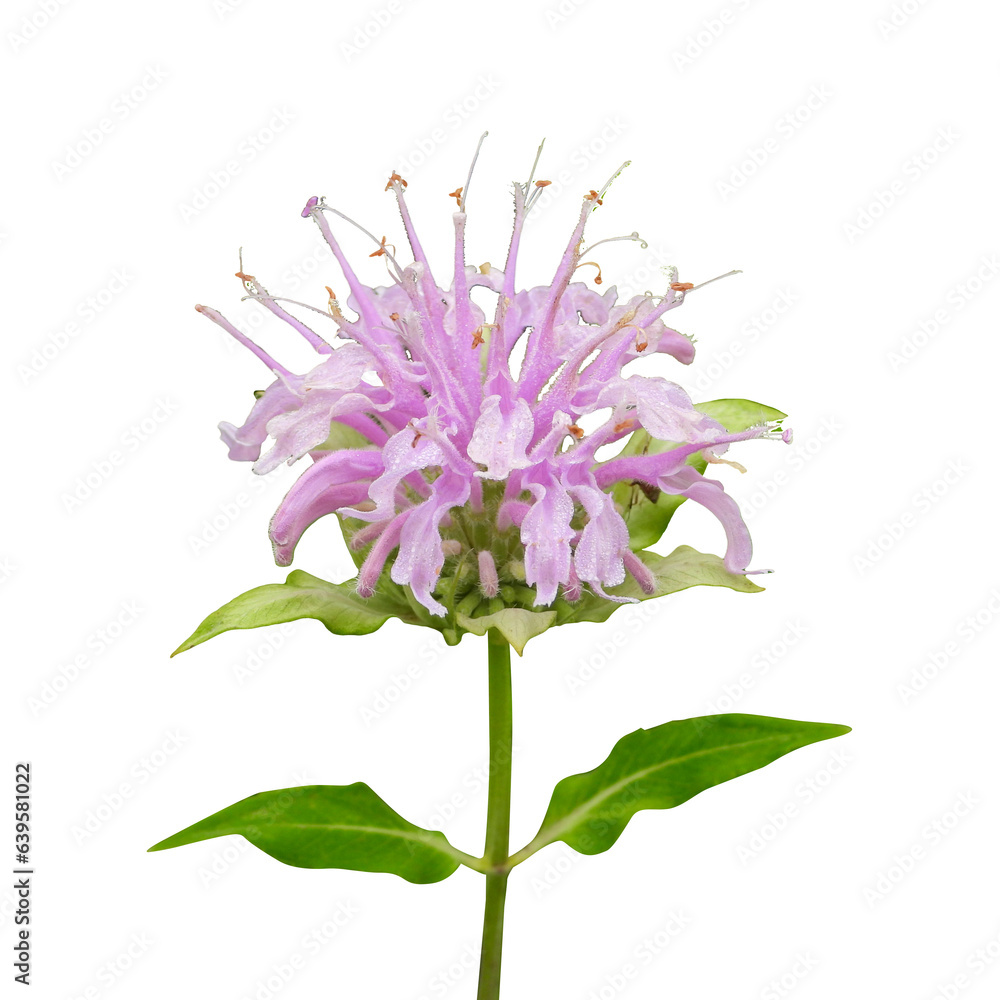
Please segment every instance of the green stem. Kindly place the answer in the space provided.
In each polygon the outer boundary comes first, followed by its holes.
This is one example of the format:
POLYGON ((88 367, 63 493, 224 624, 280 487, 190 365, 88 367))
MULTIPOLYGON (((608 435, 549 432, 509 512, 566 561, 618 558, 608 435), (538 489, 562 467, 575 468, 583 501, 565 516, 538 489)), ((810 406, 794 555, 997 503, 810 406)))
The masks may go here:
POLYGON ((478 1000, 499 1000, 504 908, 508 875, 512 740, 512 700, 509 644, 490 629, 488 643, 489 665, 489 731, 490 753, 487 828, 484 858, 487 884, 478 993, 478 1000))

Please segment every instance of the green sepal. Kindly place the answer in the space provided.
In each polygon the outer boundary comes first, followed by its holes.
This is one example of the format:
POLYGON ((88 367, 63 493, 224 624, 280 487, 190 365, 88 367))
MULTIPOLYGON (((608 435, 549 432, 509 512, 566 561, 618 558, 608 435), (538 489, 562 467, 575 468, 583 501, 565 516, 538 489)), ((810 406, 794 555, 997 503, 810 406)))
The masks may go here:
POLYGON ((479 862, 453 847, 440 832, 419 828, 398 815, 364 782, 347 785, 309 785, 254 794, 186 828, 148 849, 158 851, 233 834, 240 834, 252 844, 284 864, 304 868, 333 868, 394 874, 412 883, 433 883, 449 877, 462 863, 477 868, 479 862))
POLYGON ((588 772, 567 777, 557 784, 541 827, 533 841, 513 858, 518 863, 546 845, 561 840, 578 852, 590 855, 606 851, 615 843, 634 814, 643 809, 670 809, 711 787, 760 768, 798 748, 848 733, 850 727, 742 714, 725 714, 675 721, 648 730, 640 729, 620 739, 604 762, 588 772))
MULTIPOLYGON (((503 607, 501 600, 478 602, 472 615, 457 610, 444 618, 432 614, 415 600, 409 588, 394 584, 385 573, 371 599, 358 596, 355 579, 335 585, 301 570, 294 570, 283 583, 262 585, 240 595, 207 617, 171 655, 176 655, 227 631, 268 626, 305 618, 315 618, 336 635, 363 635, 376 631, 391 618, 439 630, 448 645, 456 645, 466 633, 482 636, 493 627, 522 655, 526 642, 553 626, 582 621, 603 622, 624 605, 585 591, 579 601, 570 603, 561 598, 548 608, 503 607)), ((749 594, 763 591, 745 575, 730 573, 719 556, 701 553, 688 546, 680 546, 667 556, 647 551, 637 555, 652 570, 657 584, 653 593, 646 595, 632 578, 607 593, 642 601, 660 597, 699 585, 718 586, 749 594)), ((525 600, 533 600, 533 591, 524 588, 525 600)))
POLYGON ((471 617, 460 613, 456 614, 456 620, 459 626, 466 631, 479 636, 485 635, 490 628, 495 628, 519 655, 523 655, 523 649, 530 639, 542 633, 556 623, 557 612, 553 610, 539 612, 515 607, 509 607, 492 614, 487 614, 480 617, 471 617))
MULTIPOLYGON (((606 590, 611 595, 634 598, 641 601, 650 600, 700 585, 724 587, 741 593, 758 593, 764 590, 744 575, 731 573, 725 566, 723 559, 717 555, 702 553, 689 546, 681 545, 666 557, 650 551, 637 552, 638 558, 652 571, 656 581, 654 593, 646 594, 630 576, 624 584, 606 590)), ((585 621, 604 622, 617 610, 625 605, 609 601, 589 592, 585 592, 579 601, 570 603, 560 598, 554 605, 558 616, 557 624, 585 621)))

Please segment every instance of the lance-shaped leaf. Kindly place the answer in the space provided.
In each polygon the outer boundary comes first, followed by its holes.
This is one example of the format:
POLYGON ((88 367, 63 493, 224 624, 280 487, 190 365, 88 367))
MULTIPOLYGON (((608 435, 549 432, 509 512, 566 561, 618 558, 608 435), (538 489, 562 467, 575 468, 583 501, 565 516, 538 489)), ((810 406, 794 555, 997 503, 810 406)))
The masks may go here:
POLYGON ((742 714, 724 714, 671 722, 648 730, 640 729, 622 738, 602 764, 588 772, 567 777, 557 784, 540 830, 532 842, 513 858, 516 864, 548 844, 560 840, 581 853, 590 855, 604 852, 614 844, 633 815, 641 809, 663 809, 677 806, 708 788, 764 766, 795 749, 848 733, 849 726, 806 722, 742 714))
POLYGON ((377 631, 390 617, 399 617, 406 621, 415 621, 410 608, 378 594, 365 600, 357 594, 355 581, 333 584, 296 569, 288 575, 285 583, 264 585, 243 593, 207 617, 189 637, 170 655, 176 655, 228 630, 261 627, 309 617, 319 620, 332 633, 344 635, 362 635, 377 631))
POLYGON ((310 785, 264 792, 250 796, 190 826, 148 849, 158 851, 231 834, 241 834, 252 844, 284 864, 305 868, 334 868, 395 874, 418 885, 447 879, 462 863, 477 868, 479 861, 453 847, 442 833, 419 828, 398 815, 367 784, 359 782, 349 785, 310 785))
MULTIPOLYGON (((617 485, 613 492, 614 500, 625 509, 632 551, 639 551, 655 543, 662 536, 678 507, 685 501, 685 497, 673 494, 646 492, 638 485, 623 483, 617 485)), ((751 400, 731 398, 697 403, 694 408, 716 420, 731 433, 738 433, 765 422, 783 420, 787 415, 779 410, 751 400)), ((678 447, 677 443, 654 439, 643 429, 632 434, 622 452, 622 455, 656 454, 678 447)), ((687 463, 704 475, 708 464, 699 452, 688 458, 687 463)))

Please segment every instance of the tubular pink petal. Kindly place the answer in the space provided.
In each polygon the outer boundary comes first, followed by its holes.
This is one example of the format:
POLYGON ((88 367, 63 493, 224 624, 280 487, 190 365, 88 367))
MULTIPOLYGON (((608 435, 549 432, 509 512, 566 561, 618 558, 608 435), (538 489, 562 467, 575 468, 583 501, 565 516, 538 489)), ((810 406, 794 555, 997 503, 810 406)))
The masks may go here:
POLYGON ((321 205, 314 205, 309 213, 316 223, 335 257, 348 284, 364 323, 364 329, 352 325, 352 334, 369 350, 379 363, 379 370, 386 384, 392 384, 402 395, 406 395, 407 382, 400 362, 385 350, 371 332, 381 324, 370 289, 362 285, 344 255, 323 214, 321 205))
POLYGON ((544 351, 548 349, 554 321, 560 301, 579 262, 580 245, 588 216, 593 207, 592 202, 584 198, 578 221, 550 287, 539 326, 530 333, 521 374, 518 380, 518 394, 524 398, 534 399, 551 373, 544 370, 543 363, 544 351))
POLYGON ((407 510, 390 520, 366 557, 359 572, 357 590, 360 596, 367 598, 373 596, 388 556, 398 543, 402 529, 411 511, 407 510))
POLYGON ((627 526, 615 507, 610 495, 588 486, 574 486, 569 488, 570 493, 581 503, 588 516, 588 522, 584 527, 575 548, 573 564, 580 579, 588 584, 614 586, 624 582, 625 574, 622 553, 628 548, 629 538, 627 526))
POLYGON ((296 546, 305 530, 321 517, 334 512, 341 507, 363 501, 367 494, 367 483, 352 483, 328 485, 314 491, 309 489, 297 490, 304 481, 301 477, 287 496, 272 519, 269 531, 276 565, 287 566, 291 564, 296 546))
POLYGON ((442 464, 444 456, 440 448, 432 441, 418 434, 411 428, 407 428, 390 438, 381 452, 385 471, 369 487, 369 497, 375 504, 375 508, 369 511, 359 511, 346 508, 339 512, 343 515, 371 522, 379 521, 391 516, 396 507, 396 491, 403 479, 411 473, 428 467, 442 464))
POLYGON ((302 405, 296 411, 278 415, 268 423, 268 433, 276 440, 272 449, 255 464, 254 471, 262 475, 276 468, 283 463, 290 465, 325 442, 329 436, 332 421, 345 414, 363 412, 376 408, 368 395, 337 390, 316 390, 306 395, 302 405))
POLYGON ((574 534, 571 524, 573 513, 573 503, 564 487, 549 474, 545 483, 532 483, 527 486, 536 498, 521 526, 521 537, 525 550, 525 577, 528 584, 536 587, 535 606, 551 604, 556 598, 559 586, 568 582, 571 563, 571 540, 574 534))
POLYGON ((718 435, 702 441, 678 446, 670 450, 650 455, 616 457, 594 468, 595 482, 602 490, 620 481, 638 480, 655 487, 661 477, 673 475, 683 467, 690 456, 702 450, 741 441, 769 437, 772 433, 771 429, 763 424, 738 433, 718 435))
POLYGON ((391 579, 396 583, 408 585, 416 599, 433 614, 444 617, 448 610, 431 595, 438 581, 444 561, 440 524, 451 508, 465 503, 469 495, 469 482, 465 478, 446 471, 434 483, 431 497, 411 511, 400 538, 399 551, 390 572, 391 579))
POLYGON ((512 500, 508 500, 501 505, 497 514, 497 528, 503 532, 513 526, 520 527, 531 507, 528 503, 512 500))
POLYGON ((481 550, 478 554, 478 562, 480 589, 485 597, 490 598, 497 596, 499 592, 499 581, 496 566, 492 554, 489 550, 481 550))
POLYGON ((229 459, 236 461, 255 461, 259 458, 262 444, 268 436, 267 425, 273 418, 285 413, 296 410, 301 406, 302 398, 290 389, 286 381, 279 379, 272 383, 255 402, 244 424, 238 428, 226 421, 219 423, 220 436, 229 448, 229 459))
POLYGON ((248 338, 215 309, 197 304, 194 309, 221 327, 256 356, 273 372, 282 374, 286 376, 292 376, 291 372, 277 362, 265 351, 248 338))
POLYGON ((255 277, 247 275, 241 273, 244 283, 253 298, 275 315, 296 329, 319 354, 330 354, 334 348, 310 328, 279 306, 267 290, 255 277))
POLYGON ((625 569, 636 581, 645 594, 650 595, 656 591, 656 579, 652 572, 640 558, 627 547, 622 553, 625 569))
POLYGON ((378 451, 356 450, 343 450, 329 454, 314 463, 293 485, 280 504, 271 521, 269 532, 277 564, 285 567, 291 563, 295 547, 305 530, 319 518, 349 504, 359 503, 366 499, 370 480, 379 475, 382 470, 382 456, 378 451))
POLYGON ((727 539, 727 549, 724 559, 726 567, 730 572, 740 574, 745 573, 752 557, 752 544, 749 532, 736 501, 725 492, 721 482, 703 477, 693 467, 686 467, 678 473, 660 479, 657 484, 664 492, 682 495, 705 507, 717 517, 724 528, 727 539))

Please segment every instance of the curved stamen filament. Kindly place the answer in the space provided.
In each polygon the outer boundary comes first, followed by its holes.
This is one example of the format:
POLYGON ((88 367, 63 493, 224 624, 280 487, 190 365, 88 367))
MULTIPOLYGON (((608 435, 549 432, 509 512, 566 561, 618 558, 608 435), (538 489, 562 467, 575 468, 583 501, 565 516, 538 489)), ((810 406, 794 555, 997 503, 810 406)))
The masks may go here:
POLYGON ((629 241, 638 242, 643 250, 648 248, 648 242, 641 238, 636 231, 628 235, 606 238, 600 240, 581 250, 581 254, 590 253, 592 249, 602 244, 619 241, 629 241))
POLYGON ((626 168, 631 164, 631 160, 625 160, 622 164, 611 176, 603 186, 597 193, 597 203, 600 204, 607 191, 611 185, 623 171, 626 168))
POLYGON ((585 261, 576 265, 574 271, 584 266, 594 266, 598 272, 594 279, 594 283, 598 285, 602 284, 603 280, 600 266, 594 261, 585 261))
POLYGON ((480 137, 471 163, 469 169, 466 182, 463 188, 456 189, 461 193, 458 199, 458 210, 464 213, 472 176, 477 161, 484 141, 488 135, 488 131, 484 131, 480 137))
POLYGON ((741 269, 734 269, 693 286, 689 286, 689 290, 696 290, 705 286, 711 283, 736 274, 742 273, 741 269))
MULTIPOLYGON (((320 210, 334 214, 348 222, 367 236, 378 246, 378 250, 369 256, 378 256, 385 255, 397 270, 400 274, 402 269, 396 260, 394 254, 390 254, 387 248, 385 236, 380 241, 370 232, 358 223, 340 211, 322 202, 317 206, 320 210)), ((387 245, 392 247, 395 252, 395 246, 391 244, 387 245)))
POLYGON ((531 207, 537 199, 542 189, 552 183, 548 181, 536 182, 534 191, 530 190, 534 180, 535 172, 537 168, 544 145, 546 139, 543 139, 539 145, 528 179, 523 185, 519 185, 525 198, 525 215, 529 211, 531 207))

